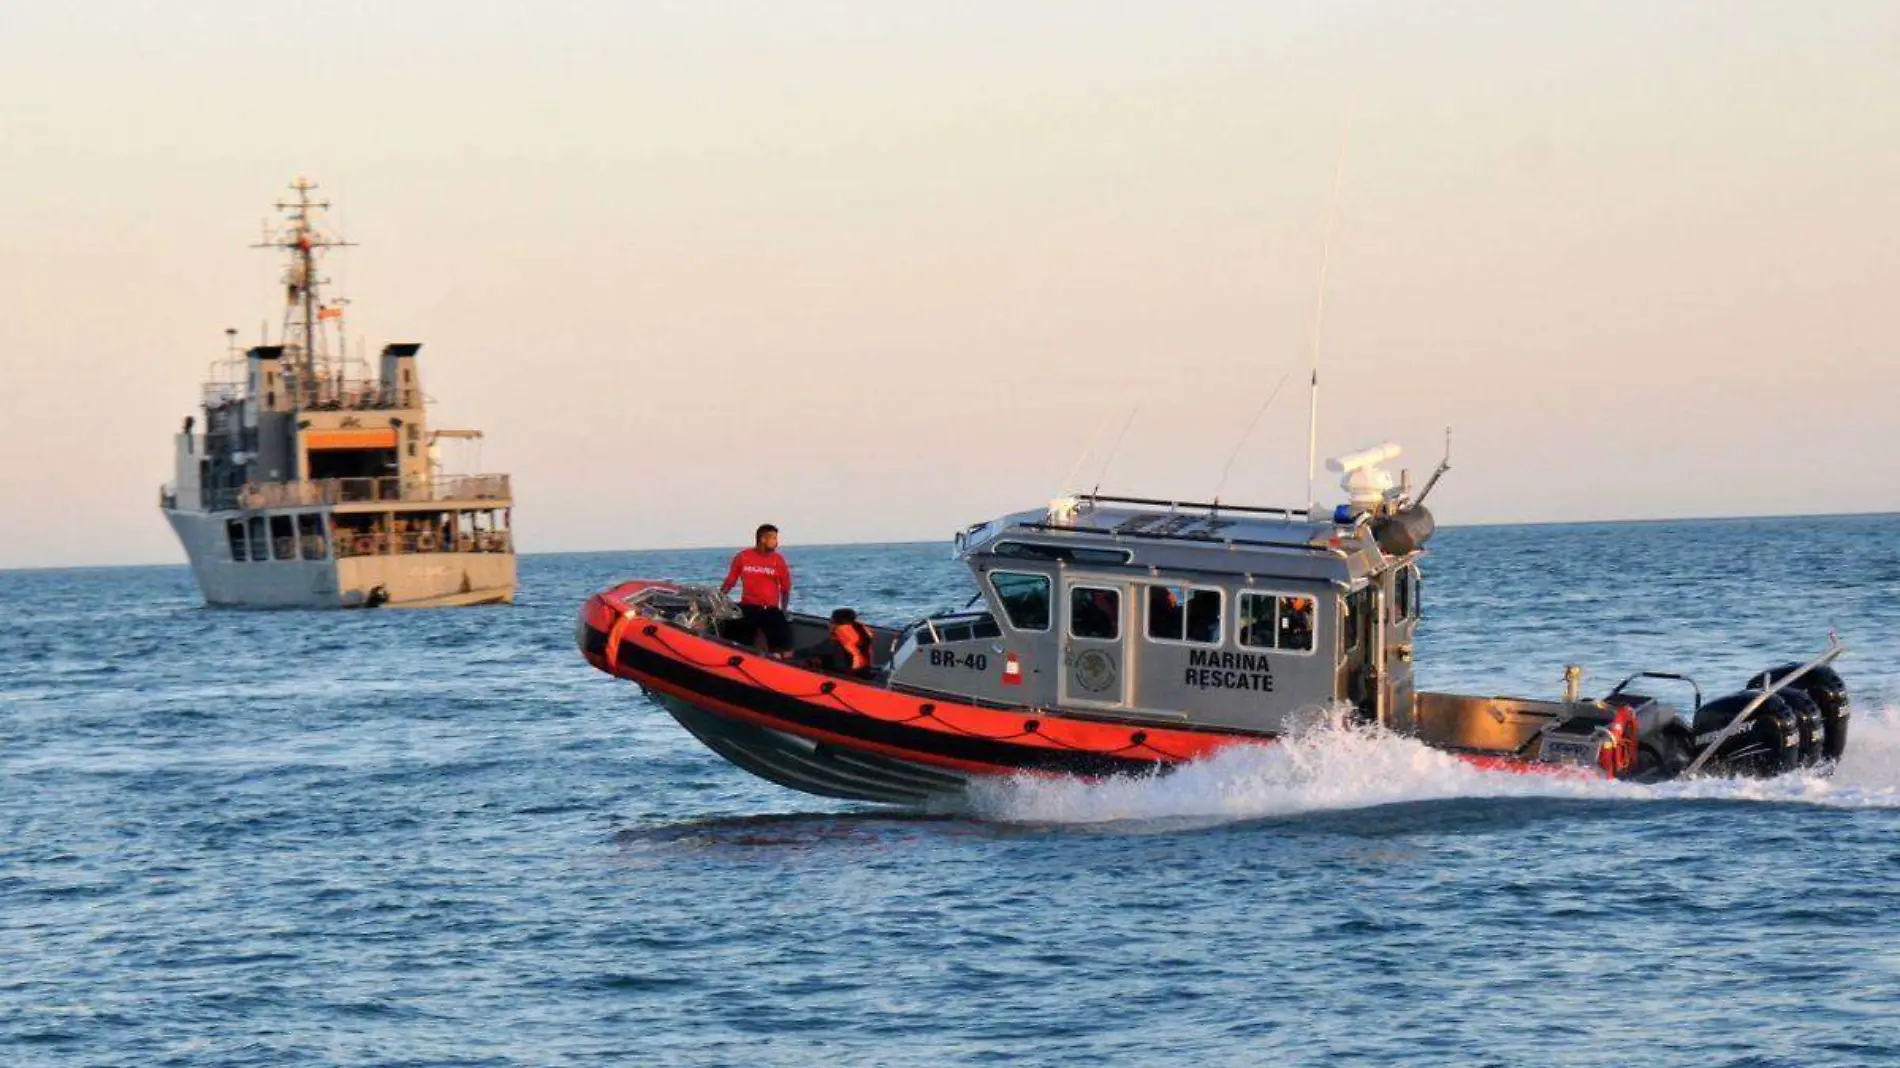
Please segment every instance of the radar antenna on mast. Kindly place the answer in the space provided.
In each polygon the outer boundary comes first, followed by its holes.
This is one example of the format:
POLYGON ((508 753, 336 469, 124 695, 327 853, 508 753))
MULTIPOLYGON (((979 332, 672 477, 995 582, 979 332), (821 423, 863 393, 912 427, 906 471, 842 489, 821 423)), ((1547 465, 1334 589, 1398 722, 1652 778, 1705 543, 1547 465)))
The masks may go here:
POLYGON ((267 228, 263 241, 251 247, 285 249, 289 254, 284 276, 286 302, 281 335, 283 342, 294 350, 287 364, 292 387, 298 396, 308 401, 328 365, 327 353, 320 346, 319 323, 326 318, 341 318, 341 304, 325 305, 320 298, 321 288, 330 281, 318 273, 318 256, 329 249, 351 247, 354 243, 323 231, 315 214, 329 210, 328 200, 313 200, 311 194, 318 185, 301 177, 291 184, 296 199, 276 201, 275 207, 285 218, 274 233, 267 228))

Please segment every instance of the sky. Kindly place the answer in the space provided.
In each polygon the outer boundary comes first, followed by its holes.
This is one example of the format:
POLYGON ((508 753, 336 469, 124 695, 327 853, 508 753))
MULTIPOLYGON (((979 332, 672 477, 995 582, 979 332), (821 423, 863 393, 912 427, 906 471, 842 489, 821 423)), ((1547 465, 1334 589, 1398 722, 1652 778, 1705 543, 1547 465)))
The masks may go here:
POLYGON ((519 548, 546 551, 744 544, 758 521, 779 523, 788 544, 930 539, 1073 488, 1266 504, 1306 502, 1307 372, 1335 169, 1348 130, 1320 329, 1322 456, 1394 439, 1422 478, 1452 427, 1454 468, 1432 500, 1441 524, 1900 510, 1900 3, 1076 3, 196 2, 0 4, 0 568, 182 561, 157 505, 177 429, 232 326, 248 341, 280 316, 277 260, 248 246, 290 180, 307 175, 338 205, 331 219, 356 246, 327 263, 368 346, 419 340, 435 425, 483 429, 482 467, 515 475, 519 548))

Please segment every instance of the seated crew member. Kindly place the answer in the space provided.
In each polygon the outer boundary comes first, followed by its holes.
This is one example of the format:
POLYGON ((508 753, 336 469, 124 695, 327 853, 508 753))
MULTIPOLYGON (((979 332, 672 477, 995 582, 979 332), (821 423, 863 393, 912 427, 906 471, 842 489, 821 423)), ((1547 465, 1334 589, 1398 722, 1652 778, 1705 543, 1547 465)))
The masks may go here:
POLYGON ((873 662, 874 637, 870 630, 858 621, 855 611, 849 608, 840 608, 832 613, 828 635, 823 641, 796 654, 798 662, 827 672, 865 676, 870 673, 873 662))
POLYGON ((721 588, 721 593, 729 593, 736 584, 741 586, 740 608, 742 615, 726 628, 726 637, 742 644, 755 644, 762 633, 768 650, 774 654, 789 654, 793 645, 792 629, 786 614, 792 587, 792 575, 788 564, 778 552, 778 528, 771 524, 763 524, 755 531, 755 545, 736 554, 721 588))

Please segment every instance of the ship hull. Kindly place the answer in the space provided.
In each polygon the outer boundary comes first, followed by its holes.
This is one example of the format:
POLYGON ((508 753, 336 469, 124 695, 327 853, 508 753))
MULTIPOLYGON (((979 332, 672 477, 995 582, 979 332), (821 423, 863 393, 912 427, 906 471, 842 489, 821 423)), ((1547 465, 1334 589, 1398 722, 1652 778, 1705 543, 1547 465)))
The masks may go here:
MULTIPOLYGON (((666 585, 636 581, 591 597, 583 609, 576 636, 584 659, 606 673, 635 682, 702 744, 733 764, 771 782, 821 796, 906 805, 958 805, 973 784, 1019 776, 1089 780, 1161 774, 1236 747, 1273 745, 1275 736, 1050 708, 980 704, 893 689, 879 682, 829 675, 745 650, 664 619, 640 615, 628 602, 646 588, 666 585)), ((1488 770, 1596 777, 1595 770, 1516 759, 1508 754, 1454 753, 1459 759, 1488 770)))
POLYGON ((237 511, 203 513, 167 508, 165 514, 186 553, 193 575, 207 603, 217 607, 330 609, 380 606, 426 608, 512 603, 517 586, 516 561, 513 553, 421 553, 300 560, 234 561, 226 536, 226 522, 254 514, 237 511))

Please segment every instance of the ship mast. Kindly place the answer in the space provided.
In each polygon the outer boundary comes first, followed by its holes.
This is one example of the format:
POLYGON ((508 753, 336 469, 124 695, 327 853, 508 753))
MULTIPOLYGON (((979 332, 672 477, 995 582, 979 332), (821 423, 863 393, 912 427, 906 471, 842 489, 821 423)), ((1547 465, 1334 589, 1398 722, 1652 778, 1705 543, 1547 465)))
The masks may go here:
POLYGON ((354 244, 320 230, 314 213, 330 209, 328 200, 312 200, 311 193, 318 185, 300 177, 291 186, 297 199, 277 201, 274 207, 285 216, 282 226, 273 234, 267 229, 264 241, 251 247, 284 249, 290 254, 284 277, 286 301, 281 337, 287 342, 294 337, 301 341, 300 350, 291 364, 295 377, 296 397, 308 404, 319 382, 319 325, 326 312, 334 310, 322 305, 319 288, 329 280, 318 276, 317 255, 331 248, 349 247, 354 244))

